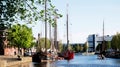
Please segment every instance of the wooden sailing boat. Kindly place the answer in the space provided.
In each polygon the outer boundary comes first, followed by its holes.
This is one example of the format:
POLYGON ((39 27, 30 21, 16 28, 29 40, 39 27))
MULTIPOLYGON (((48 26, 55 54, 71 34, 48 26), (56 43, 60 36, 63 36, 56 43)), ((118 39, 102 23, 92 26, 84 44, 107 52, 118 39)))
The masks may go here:
POLYGON ((103 39, 100 49, 100 54, 98 55, 99 59, 105 59, 105 55, 104 57, 105 51, 105 45, 104 32, 104 19, 103 22, 103 39))
MULTIPOLYGON (((68 38, 69 34, 68 21, 68 9, 67 10, 66 19, 67 17, 66 25, 67 37, 67 49, 64 53, 64 58, 67 60, 73 59, 74 57, 74 52, 70 49, 69 40, 69 36, 68 38)), ((68 7, 68 3, 67 6, 68 7)))

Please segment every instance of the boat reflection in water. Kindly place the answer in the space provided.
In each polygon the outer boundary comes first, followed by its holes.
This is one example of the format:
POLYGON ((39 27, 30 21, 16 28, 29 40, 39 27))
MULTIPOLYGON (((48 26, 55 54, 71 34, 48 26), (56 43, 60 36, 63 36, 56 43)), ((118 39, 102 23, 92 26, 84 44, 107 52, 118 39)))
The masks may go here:
MULTIPOLYGON (((103 60, 101 60, 97 59, 97 55, 87 56, 79 55, 75 55, 75 58, 71 60, 67 61, 69 60, 60 60, 53 62, 47 64, 42 67, 46 67, 44 66, 48 67, 120 67, 120 59, 106 58, 103 60)), ((35 65, 34 67, 36 67, 35 65)), ((38 67, 40 67, 39 65, 38 67)))
POLYGON ((75 54, 74 59, 67 61, 69 60, 60 60, 52 62, 37 63, 33 62, 22 64, 14 66, 10 66, 13 67, 120 67, 120 59, 106 58, 103 60, 101 60, 97 59, 97 55, 91 55, 87 56, 79 55, 80 54, 76 55, 75 54))
POLYGON ((74 59, 67 61, 69 60, 59 60, 54 62, 40 63, 31 63, 34 64, 30 67, 120 67, 120 59, 106 58, 103 60, 101 60, 97 59, 97 55, 84 56, 82 55, 75 55, 74 59))

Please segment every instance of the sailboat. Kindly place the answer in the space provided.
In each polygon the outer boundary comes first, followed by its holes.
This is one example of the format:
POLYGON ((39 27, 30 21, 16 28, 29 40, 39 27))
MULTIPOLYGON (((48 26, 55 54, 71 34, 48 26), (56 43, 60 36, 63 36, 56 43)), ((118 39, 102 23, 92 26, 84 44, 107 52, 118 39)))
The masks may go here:
MULTIPOLYGON (((69 35, 68 30, 69 32, 68 23, 68 11, 67 9, 66 19, 67 17, 66 25, 67 37, 67 49, 64 53, 64 59, 69 60, 73 59, 74 57, 74 52, 70 49, 69 40, 69 36, 68 38, 69 35)), ((68 8, 68 3, 67 6, 68 8)))
POLYGON ((98 59, 105 59, 105 55, 104 57, 105 53, 105 51, 104 44, 105 46, 104 34, 104 19, 103 22, 103 41, 100 48, 100 54, 98 55, 98 59))

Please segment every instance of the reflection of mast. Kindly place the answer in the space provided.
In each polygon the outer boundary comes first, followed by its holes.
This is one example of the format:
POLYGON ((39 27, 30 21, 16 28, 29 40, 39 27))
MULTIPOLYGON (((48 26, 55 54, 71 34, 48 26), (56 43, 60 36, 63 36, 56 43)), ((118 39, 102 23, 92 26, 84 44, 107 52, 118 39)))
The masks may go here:
POLYGON ((68 3, 67 5, 67 11, 66 18, 67 16, 66 24, 67 36, 67 49, 69 44, 69 39, 68 34, 69 36, 68 29, 68 3))

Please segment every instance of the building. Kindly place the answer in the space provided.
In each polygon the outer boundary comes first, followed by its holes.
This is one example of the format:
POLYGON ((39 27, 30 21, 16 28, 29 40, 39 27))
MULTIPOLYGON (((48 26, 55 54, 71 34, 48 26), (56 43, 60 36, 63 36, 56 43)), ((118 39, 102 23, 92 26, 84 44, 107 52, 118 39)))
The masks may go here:
MULTIPOLYGON (((8 39, 8 35, 9 31, 8 33, 8 27, 6 27, 2 24, 0 24, 0 55, 5 55, 9 56, 10 55, 14 55, 18 54, 18 48, 13 46, 10 46, 9 43, 8 39)), ((20 49, 21 53, 22 56, 24 54, 24 50, 22 49, 20 49)))
POLYGON ((7 29, 6 27, 2 27, 2 25, 0 25, 1 29, 0 27, 0 55, 4 55, 4 47, 7 46, 7 42, 8 43, 6 35, 7 29))
MULTIPOLYGON (((2 25, 0 25, 0 55, 14 55, 18 53, 18 48, 10 46, 11 45, 8 45, 9 42, 7 38, 8 32, 8 31, 7 27, 2 27, 2 25)), ((23 51, 23 50, 22 49, 22 51, 23 51)))
POLYGON ((96 38, 99 36, 95 34, 91 34, 93 35, 89 35, 87 39, 88 44, 89 46, 88 51, 90 52, 94 52, 95 50, 96 45, 97 47, 97 43, 96 38))
MULTIPOLYGON (((96 50, 96 46, 97 48, 98 44, 102 44, 103 42, 103 36, 99 36, 96 34, 91 34, 93 35, 89 35, 87 39, 87 41, 89 46, 88 51, 91 52, 95 52, 96 50)), ((105 36, 104 37, 104 41, 111 41, 112 40, 112 36, 107 35, 105 36)))

